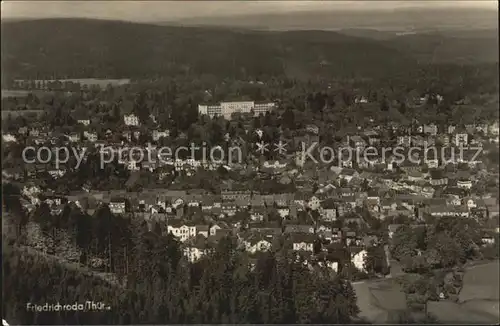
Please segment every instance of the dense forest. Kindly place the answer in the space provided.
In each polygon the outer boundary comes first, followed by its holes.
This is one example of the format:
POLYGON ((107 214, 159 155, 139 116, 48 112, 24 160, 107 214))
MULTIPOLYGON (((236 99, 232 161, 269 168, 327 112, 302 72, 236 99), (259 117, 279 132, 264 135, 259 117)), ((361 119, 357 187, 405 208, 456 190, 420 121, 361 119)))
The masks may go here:
POLYGON ((188 264, 181 256, 178 243, 172 237, 163 237, 146 229, 141 229, 141 237, 135 238, 136 246, 130 255, 129 274, 125 285, 107 281, 94 272, 90 272, 34 251, 4 243, 2 252, 3 260, 4 286, 3 316, 15 324, 118 324, 237 323, 349 323, 358 312, 355 294, 350 284, 339 276, 335 277, 327 271, 323 273, 312 272, 299 261, 283 252, 264 253, 252 267, 245 255, 238 251, 233 240, 229 238, 222 239, 212 253, 195 264, 188 264), (60 303, 64 304, 83 303, 87 301, 102 302, 108 308, 100 311, 56 312, 40 312, 26 311, 26 304, 60 303))
POLYGON ((414 36, 402 37, 390 42, 381 42, 368 38, 349 36, 337 32, 317 31, 267 32, 205 28, 161 26, 121 22, 77 19, 49 19, 43 20, 2 23, 2 66, 5 74, 13 78, 50 79, 61 78, 152 78, 168 75, 200 76, 205 74, 223 77, 246 79, 285 75, 294 78, 308 78, 319 76, 333 78, 376 77, 399 76, 415 70, 418 64, 431 62, 448 63, 464 62, 465 58, 476 57, 469 49, 475 49, 489 59, 476 62, 483 63, 498 57, 498 49, 490 37, 485 39, 457 38, 441 36, 414 36))

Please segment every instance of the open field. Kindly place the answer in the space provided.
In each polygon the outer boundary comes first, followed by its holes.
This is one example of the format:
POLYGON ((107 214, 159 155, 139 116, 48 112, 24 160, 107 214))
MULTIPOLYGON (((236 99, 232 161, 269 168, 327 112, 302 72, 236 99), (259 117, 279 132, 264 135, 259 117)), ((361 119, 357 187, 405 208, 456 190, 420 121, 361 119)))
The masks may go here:
MULTIPOLYGON (((460 304, 448 301, 428 302, 428 312, 435 316, 441 323, 453 323, 464 324, 469 323, 494 324, 499 322, 499 262, 495 261, 479 265, 468 267, 464 276, 464 285, 459 297, 460 304)), ((360 310, 360 317, 374 323, 385 323, 389 312, 394 311, 400 311, 406 309, 406 299, 404 293, 399 287, 395 278, 390 279, 356 282, 352 283, 357 295, 357 303, 360 310)))
POLYGON ((486 314, 490 314, 493 318, 494 317, 496 316, 496 320, 498 323, 498 317, 499 307, 500 309, 499 301, 481 300, 474 300, 462 304, 462 307, 465 307, 466 311, 479 312, 486 315, 486 314))
POLYGON ((467 270, 464 276, 464 285, 459 297, 460 302, 467 302, 473 300, 479 299, 494 300, 499 301, 499 262, 495 261, 490 263, 474 266, 467 270))
POLYGON ((498 317, 496 317, 492 314, 483 310, 479 311, 475 309, 470 309, 470 307, 465 304, 459 304, 448 301, 442 301, 438 302, 428 302, 428 312, 437 318, 440 323, 473 324, 475 323, 480 324, 493 324, 498 323, 498 317))
POLYGON ((406 301, 405 294, 395 280, 391 279, 385 279, 383 280, 379 280, 363 282, 354 282, 353 286, 356 292, 358 306, 360 310, 360 317, 371 322, 381 323, 385 323, 388 316, 391 312, 406 310, 406 301))
POLYGON ((499 310, 499 282, 498 278, 499 272, 499 262, 495 261, 480 265, 472 266, 467 269, 464 278, 464 284, 459 296, 459 303, 446 301, 438 302, 430 302, 427 310, 443 323, 459 323, 463 324, 472 323, 495 324, 500 321, 499 310))

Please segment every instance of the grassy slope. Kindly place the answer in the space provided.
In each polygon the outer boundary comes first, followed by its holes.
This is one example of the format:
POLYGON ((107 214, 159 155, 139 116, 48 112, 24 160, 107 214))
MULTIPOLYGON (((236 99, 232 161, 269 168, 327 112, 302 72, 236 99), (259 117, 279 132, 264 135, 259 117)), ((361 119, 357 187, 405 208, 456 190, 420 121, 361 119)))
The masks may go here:
POLYGON ((464 280, 464 285, 460 293, 460 301, 465 302, 477 299, 495 300, 499 301, 499 281, 498 277, 499 273, 499 262, 495 261, 487 264, 474 266, 465 273, 464 280))
POLYGON ((499 262, 495 261, 487 264, 475 266, 468 269, 464 276, 464 285, 460 293, 459 298, 461 303, 457 303, 445 301, 429 303, 428 308, 429 312, 436 316, 442 323, 489 323, 493 324, 499 322, 499 314, 498 310, 499 304, 499 282, 498 278, 499 272, 499 262))
MULTIPOLYGON (((460 294, 460 301, 463 303, 456 303, 448 301, 433 302, 429 302, 428 307, 428 311, 435 316, 442 322, 453 323, 494 323, 499 321, 498 309, 499 305, 499 296, 498 292, 499 286, 499 261, 493 262, 468 268, 464 276, 464 286, 460 294)), ((382 280, 378 281, 357 282, 352 284, 358 297, 358 305, 361 311, 360 316, 374 322, 384 322, 386 321, 378 318, 385 318, 388 306, 395 306, 397 301, 391 300, 397 296, 391 294, 397 289, 393 280, 382 280), (370 294, 372 290, 381 287, 389 287, 393 285, 392 291, 382 292, 379 299, 387 307, 383 308, 379 305, 374 304, 370 294)))

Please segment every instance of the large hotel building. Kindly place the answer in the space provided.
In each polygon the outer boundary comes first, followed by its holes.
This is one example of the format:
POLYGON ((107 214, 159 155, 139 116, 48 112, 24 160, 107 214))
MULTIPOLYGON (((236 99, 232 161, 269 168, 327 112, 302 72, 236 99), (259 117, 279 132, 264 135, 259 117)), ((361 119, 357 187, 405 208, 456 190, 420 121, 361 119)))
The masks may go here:
POLYGON ((253 101, 240 101, 236 102, 222 102, 218 105, 199 105, 198 110, 200 114, 208 115, 212 117, 216 116, 222 116, 226 119, 230 119, 233 113, 250 113, 253 111, 254 115, 257 116, 265 113, 275 108, 275 103, 271 102, 261 103, 256 103, 253 101))

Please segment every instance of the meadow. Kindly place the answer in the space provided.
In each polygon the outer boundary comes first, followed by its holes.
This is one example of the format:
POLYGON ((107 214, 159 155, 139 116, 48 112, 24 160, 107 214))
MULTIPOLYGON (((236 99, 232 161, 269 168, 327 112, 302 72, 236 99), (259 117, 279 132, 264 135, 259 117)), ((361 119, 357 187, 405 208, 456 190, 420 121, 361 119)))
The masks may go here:
POLYGON ((499 273, 499 262, 496 261, 470 267, 464 273, 464 283, 459 295, 459 303, 447 301, 431 302, 428 305, 428 312, 435 316, 440 322, 449 323, 467 324, 472 323, 495 324, 499 323, 500 319, 499 312, 499 281, 498 277, 499 273))

